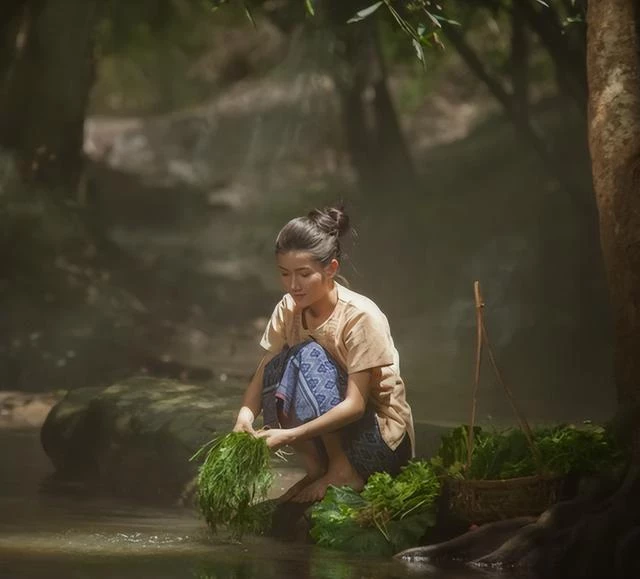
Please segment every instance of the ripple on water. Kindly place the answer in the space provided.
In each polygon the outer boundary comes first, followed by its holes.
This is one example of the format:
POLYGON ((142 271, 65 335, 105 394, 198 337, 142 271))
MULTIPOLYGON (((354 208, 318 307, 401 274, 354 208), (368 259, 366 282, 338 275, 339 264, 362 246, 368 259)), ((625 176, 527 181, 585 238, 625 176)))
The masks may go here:
POLYGON ((286 544, 263 538, 250 537, 240 543, 225 540, 224 536, 213 537, 195 511, 172 508, 152 508, 118 501, 79 496, 73 498, 47 495, 38 492, 40 482, 52 469, 40 447, 36 431, 30 434, 5 432, 0 439, 0 463, 4 466, 0 483, 0 579, 249 579, 254 577, 261 579, 361 579, 406 578, 418 576, 442 579, 470 579, 487 575, 465 569, 438 570, 427 566, 412 568, 388 558, 374 557, 354 557, 305 545, 286 544))

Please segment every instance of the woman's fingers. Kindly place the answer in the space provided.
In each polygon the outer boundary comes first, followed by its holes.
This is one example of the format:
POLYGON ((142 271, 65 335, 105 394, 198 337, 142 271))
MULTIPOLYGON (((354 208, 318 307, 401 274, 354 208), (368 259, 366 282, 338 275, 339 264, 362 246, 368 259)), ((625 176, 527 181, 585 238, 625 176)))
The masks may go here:
POLYGON ((260 438, 264 439, 270 449, 276 449, 289 444, 291 440, 291 431, 286 429, 264 429, 257 431, 255 435, 260 438))
POLYGON ((240 422, 241 423, 236 423, 236 424, 233 429, 233 432, 246 432, 250 434, 255 435, 256 433, 252 425, 248 423, 240 422))

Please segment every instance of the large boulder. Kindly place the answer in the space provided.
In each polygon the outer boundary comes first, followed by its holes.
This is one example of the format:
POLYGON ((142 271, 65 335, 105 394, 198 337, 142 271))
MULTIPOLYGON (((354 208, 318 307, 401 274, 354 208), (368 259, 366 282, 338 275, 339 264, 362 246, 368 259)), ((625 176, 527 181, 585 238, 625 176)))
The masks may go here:
POLYGON ((183 497, 197 471, 197 463, 188 461, 195 451, 219 432, 226 432, 232 424, 233 413, 238 401, 222 394, 218 388, 191 385, 178 382, 147 377, 135 377, 104 387, 89 387, 73 390, 50 411, 41 430, 41 441, 56 470, 55 478, 57 482, 79 481, 113 495, 158 502, 174 502, 183 497))

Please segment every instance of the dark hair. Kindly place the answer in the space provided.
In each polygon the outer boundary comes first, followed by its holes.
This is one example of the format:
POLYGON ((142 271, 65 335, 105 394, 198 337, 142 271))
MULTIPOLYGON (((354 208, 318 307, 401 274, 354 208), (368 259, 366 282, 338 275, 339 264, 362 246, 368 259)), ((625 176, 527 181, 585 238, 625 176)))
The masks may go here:
POLYGON ((307 251, 319 262, 324 265, 329 264, 333 258, 339 259, 341 255, 340 238, 349 231, 349 218, 342 208, 332 207, 321 209, 314 209, 305 216, 294 218, 283 227, 276 238, 275 249, 276 254, 292 251, 307 251))

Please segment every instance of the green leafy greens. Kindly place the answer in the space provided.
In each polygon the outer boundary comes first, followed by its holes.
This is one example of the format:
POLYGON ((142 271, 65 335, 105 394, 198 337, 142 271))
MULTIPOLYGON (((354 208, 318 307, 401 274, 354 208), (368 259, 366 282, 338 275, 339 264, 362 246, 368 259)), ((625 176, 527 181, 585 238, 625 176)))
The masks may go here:
POLYGON ((436 472, 455 478, 475 480, 494 480, 530 476, 539 473, 562 476, 571 472, 581 474, 593 474, 616 466, 622 461, 622 454, 604 427, 586 423, 579 427, 572 425, 559 425, 532 429, 533 441, 539 457, 538 464, 523 432, 515 428, 484 430, 477 426, 474 430, 474 444, 471 463, 467 468, 467 426, 459 426, 443 437, 439 451, 430 461, 436 472))
POLYGON ((396 478, 386 473, 376 473, 372 475, 360 494, 347 487, 330 487, 324 499, 311 509, 311 536, 319 545, 357 553, 390 554, 417 544, 427 528, 435 524, 436 501, 440 494, 440 484, 428 461, 411 461, 396 478))
POLYGON ((270 468, 270 454, 266 441, 243 432, 226 434, 207 443, 190 460, 197 459, 205 455, 203 463, 200 467, 197 480, 199 508, 211 530, 215 532, 219 525, 227 525, 235 539, 248 532, 262 533, 268 523, 272 509, 264 508, 265 503, 255 504, 266 497, 273 480, 273 475, 270 468))

